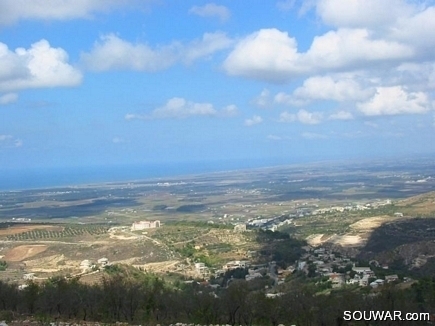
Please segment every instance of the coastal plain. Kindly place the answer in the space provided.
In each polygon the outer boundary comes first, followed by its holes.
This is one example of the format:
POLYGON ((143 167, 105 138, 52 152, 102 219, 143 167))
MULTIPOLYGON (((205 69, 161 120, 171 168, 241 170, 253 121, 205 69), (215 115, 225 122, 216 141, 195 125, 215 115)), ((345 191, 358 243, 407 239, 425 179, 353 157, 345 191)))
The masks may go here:
MULTIPOLYGON (((432 160, 421 160, 417 162, 354 162, 350 164, 324 163, 286 166, 155 179, 14 191, 0 192, 0 259, 7 262, 8 268, 0 274, 0 278, 23 283, 30 273, 33 279, 43 280, 56 275, 79 276, 85 281, 96 281, 99 276, 99 261, 130 265, 142 270, 160 273, 173 273, 195 278, 194 262, 206 262, 209 267, 219 269, 226 261, 251 259, 251 253, 262 252, 262 245, 250 231, 257 228, 287 233, 313 247, 326 245, 357 255, 369 247, 377 230, 389 225, 424 218, 431 220, 435 213, 435 171, 432 160), (133 222, 144 221, 161 221, 161 227, 138 231, 131 228, 133 222), (246 232, 235 232, 236 225, 246 225, 246 232), (82 262, 89 261, 89 266, 82 262)), ((257 255, 255 259, 266 262, 267 258, 257 255)))

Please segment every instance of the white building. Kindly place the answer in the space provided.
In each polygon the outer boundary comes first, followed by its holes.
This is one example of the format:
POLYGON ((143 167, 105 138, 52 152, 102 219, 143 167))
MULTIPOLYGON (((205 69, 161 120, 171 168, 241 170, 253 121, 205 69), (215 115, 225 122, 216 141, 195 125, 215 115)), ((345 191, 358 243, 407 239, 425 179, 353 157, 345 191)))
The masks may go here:
POLYGON ((131 227, 131 231, 141 230, 153 228, 157 228, 161 226, 161 224, 159 220, 154 220, 156 221, 144 221, 134 222, 131 227))

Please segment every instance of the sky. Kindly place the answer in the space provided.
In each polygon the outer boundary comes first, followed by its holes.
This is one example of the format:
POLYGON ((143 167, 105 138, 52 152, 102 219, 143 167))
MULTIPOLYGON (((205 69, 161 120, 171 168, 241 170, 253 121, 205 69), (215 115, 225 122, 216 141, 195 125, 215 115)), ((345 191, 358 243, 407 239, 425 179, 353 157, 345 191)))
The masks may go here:
POLYGON ((0 0, 0 170, 41 168, 103 166, 130 164, 190 163, 223 161, 284 163, 311 160, 361 158, 435 153, 435 0, 283 0, 277 1, 121 0, 0 0))

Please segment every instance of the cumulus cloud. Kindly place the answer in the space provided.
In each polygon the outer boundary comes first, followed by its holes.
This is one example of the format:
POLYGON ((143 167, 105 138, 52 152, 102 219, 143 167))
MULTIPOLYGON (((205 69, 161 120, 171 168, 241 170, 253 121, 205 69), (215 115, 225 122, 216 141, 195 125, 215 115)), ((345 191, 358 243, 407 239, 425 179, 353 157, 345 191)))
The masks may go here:
POLYGON ((295 122, 297 121, 304 124, 312 124, 310 125, 318 124, 322 121, 323 115, 321 112, 310 112, 306 110, 302 109, 295 114, 285 111, 281 113, 279 118, 279 122, 289 123, 290 122, 295 122))
POLYGON ((1 95, 0 98, 0 105, 5 105, 10 104, 17 101, 18 97, 19 96, 15 93, 6 93, 8 94, 1 95))
POLYGON ((49 42, 44 39, 31 45, 30 49, 18 48, 14 51, 9 50, 6 44, 0 43, 0 91, 6 91, 30 88, 69 86, 75 86, 81 83, 82 79, 82 73, 68 63, 68 55, 66 51, 61 48, 54 48, 50 46, 49 42))
POLYGON ((297 117, 300 122, 304 124, 317 124, 321 122, 322 120, 322 113, 318 112, 311 112, 304 110, 299 110, 297 114, 297 117))
POLYGON ((82 53, 81 60, 85 63, 86 67, 96 71, 104 71, 114 69, 126 69, 144 71, 155 71, 167 68, 173 64, 176 60, 173 49, 171 45, 153 49, 149 46, 145 44, 134 44, 124 40, 113 34, 102 36, 100 42, 95 43, 91 53, 82 53))
POLYGON ((97 71, 118 70, 126 69, 131 70, 152 72, 162 70, 167 68, 178 62, 190 63, 200 58, 209 56, 213 53, 229 47, 234 42, 223 33, 205 33, 202 38, 186 44, 175 42, 170 44, 157 46, 153 48, 145 43, 132 43, 122 39, 114 34, 109 34, 101 37, 100 41, 95 43, 93 49, 87 53, 82 53, 81 59, 85 66, 89 69, 97 71))
POLYGON ((414 54, 414 49, 405 44, 392 40, 378 39, 369 31, 365 29, 340 29, 336 31, 330 31, 320 36, 315 37, 308 51, 303 53, 298 51, 296 40, 287 33, 276 29, 263 29, 245 37, 239 41, 223 63, 224 70, 230 75, 236 75, 278 83, 285 82, 300 76, 326 71, 339 71, 345 69, 355 69, 368 64, 373 65, 379 63, 411 58, 414 54))
POLYGON ((337 27, 343 27, 358 28, 370 26, 372 28, 379 28, 383 26, 393 24, 401 17, 410 15, 416 10, 404 0, 385 0, 381 1, 375 0, 354 0, 350 1, 330 0, 318 0, 316 6, 316 13, 321 18, 324 23, 337 27))
POLYGON ((327 136, 322 134, 309 132, 305 132, 300 135, 303 137, 303 138, 312 140, 319 139, 324 139, 328 138, 327 136))
POLYGON ((262 123, 263 121, 262 117, 257 115, 252 116, 254 117, 245 120, 244 124, 249 127, 252 126, 262 123))
POLYGON ((229 19, 231 15, 231 14, 230 10, 226 7, 221 5, 217 5, 214 3, 209 3, 202 6, 193 6, 189 11, 190 14, 193 14, 197 15, 201 17, 215 17, 221 20, 221 21, 225 21, 229 19))
POLYGON ((365 115, 370 116, 388 115, 409 114, 420 114, 428 112, 432 106, 428 96, 422 92, 409 92, 401 86, 393 86, 391 87, 378 87, 375 95, 368 101, 357 104, 357 108, 365 115))
POLYGON ((352 114, 353 113, 351 113, 347 111, 339 111, 335 113, 334 113, 329 116, 329 120, 351 120, 354 118, 352 114))
POLYGON ((196 60, 204 57, 208 57, 214 53, 221 50, 228 48, 235 43, 222 32, 217 32, 215 33, 205 33, 201 39, 193 41, 185 45, 180 47, 178 55, 184 63, 190 63, 196 60))
POLYGON ((66 0, 58 1, 34 0, 30 1, 26 0, 4 0, 0 2, 0 24, 11 24, 19 20, 26 19, 49 20, 68 20, 80 18, 91 18, 96 12, 105 12, 125 6, 143 7, 151 1, 135 0, 66 0))
POLYGON ((119 137, 115 137, 112 139, 112 143, 117 144, 124 143, 124 139, 119 137))
MULTIPOLYGON (((314 37, 307 51, 303 52, 298 49, 296 39, 284 31, 273 29, 263 29, 241 38, 222 65, 229 75, 235 75, 277 83, 290 81, 296 77, 315 74, 348 71, 377 69, 380 65, 392 68, 406 62, 418 61, 422 59, 432 60, 435 41, 432 33, 435 28, 435 6, 414 3, 403 0, 354 0, 350 1, 330 0, 311 1, 314 5, 317 14, 323 23, 333 26, 335 28, 314 37)), ((293 1, 280 1, 278 5, 292 7, 293 1)))
POLYGON ((283 1, 278 1, 276 4, 277 8, 282 11, 288 11, 294 8, 295 6, 296 0, 281 0, 283 1))
POLYGON ((222 117, 232 117, 238 115, 239 111, 236 105, 232 104, 222 108, 219 112, 218 110, 218 115, 222 117))
POLYGON ((23 144, 22 140, 11 135, 7 135, 3 134, 4 135, 0 135, 0 148, 14 148, 21 147, 23 144))
POLYGON ((199 103, 191 101, 179 97, 175 97, 170 99, 162 106, 155 109, 149 114, 141 114, 129 113, 125 115, 125 120, 140 120, 163 119, 181 119, 196 116, 221 117, 231 117, 238 114, 237 106, 232 104, 225 107, 220 110, 215 109, 212 103, 199 103))
POLYGON ((297 88, 292 95, 286 94, 282 92, 278 93, 275 97, 275 102, 282 104, 295 105, 300 105, 307 104, 311 101, 316 100, 331 100, 339 102, 361 100, 367 99, 374 94, 374 89, 370 87, 364 88, 349 75, 339 74, 341 75, 317 76, 311 77, 305 80, 302 86, 297 88))
POLYGON ((175 97, 167 101, 165 105, 161 107, 156 109, 151 113, 154 118, 185 118, 189 116, 211 116, 216 115, 217 111, 214 109, 212 104, 208 103, 197 103, 185 100, 184 98, 179 98, 175 97))
POLYGON ((415 54, 414 49, 405 44, 402 44, 396 41, 376 38, 368 29, 340 29, 336 31, 330 31, 323 35, 315 37, 310 48, 304 56, 302 61, 309 66, 315 71, 347 69, 353 69, 368 65, 372 66, 378 63, 391 61, 395 61, 401 59, 409 59, 415 54))
POLYGON ((270 106, 270 91, 267 89, 263 89, 261 93, 256 97, 252 100, 252 103, 257 106, 262 108, 266 108, 270 106))
POLYGON ((234 49, 228 56, 223 63, 223 67, 229 75, 236 75, 275 82, 283 82, 288 80, 294 75, 298 74, 306 68, 297 64, 299 55, 297 52, 297 44, 295 39, 289 36, 287 32, 283 32, 276 29, 263 29, 244 38, 237 43, 234 49))
POLYGON ((275 141, 278 141, 284 139, 280 136, 274 135, 273 134, 269 134, 267 137, 267 139, 275 141))

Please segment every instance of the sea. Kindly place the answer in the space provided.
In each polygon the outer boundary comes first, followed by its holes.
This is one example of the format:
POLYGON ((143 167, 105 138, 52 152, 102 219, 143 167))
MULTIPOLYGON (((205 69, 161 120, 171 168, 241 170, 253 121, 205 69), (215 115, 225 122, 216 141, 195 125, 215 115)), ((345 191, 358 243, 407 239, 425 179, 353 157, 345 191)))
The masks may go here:
POLYGON ((0 191, 10 191, 70 186, 75 186, 104 183, 137 181, 143 180, 201 174, 216 172, 240 170, 278 165, 291 164, 287 159, 285 162, 274 160, 220 160, 215 161, 163 163, 125 164, 126 165, 103 166, 67 167, 20 169, 0 169, 0 191))

